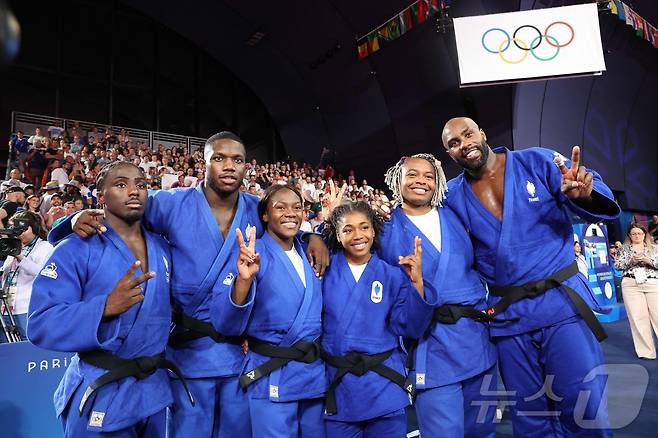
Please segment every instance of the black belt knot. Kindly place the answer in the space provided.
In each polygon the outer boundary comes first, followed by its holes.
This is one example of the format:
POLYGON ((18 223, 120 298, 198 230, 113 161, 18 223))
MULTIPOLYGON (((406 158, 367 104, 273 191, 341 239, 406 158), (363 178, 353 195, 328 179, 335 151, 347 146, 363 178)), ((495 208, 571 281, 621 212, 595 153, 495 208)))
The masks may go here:
POLYGON ((176 364, 166 359, 164 353, 152 356, 142 356, 130 359, 125 359, 103 350, 96 350, 87 352, 79 352, 78 355, 81 360, 93 366, 107 370, 107 372, 92 382, 87 388, 80 402, 78 409, 79 415, 82 415, 85 405, 93 393, 99 388, 110 383, 129 377, 133 377, 139 380, 144 379, 155 373, 158 369, 167 369, 173 373, 181 380, 192 406, 196 405, 194 399, 188 388, 187 383, 182 373, 176 364))
MULTIPOLYGON (((567 295, 571 300, 579 314, 599 341, 603 341, 607 336, 601 324, 587 304, 579 294, 573 289, 564 283, 568 279, 578 274, 579 270, 576 262, 575 262, 555 273, 547 278, 517 286, 512 285, 504 286, 489 285, 489 293, 494 296, 503 297, 498 302, 487 310, 486 313, 491 316, 503 312, 512 304, 525 298, 533 298, 540 295, 550 289, 560 287, 565 291, 567 295)), ((547 312, 552 309, 546 309, 547 312)))
POLYGON ((134 375, 137 379, 143 379, 153 374, 160 366, 162 359, 160 356, 145 356, 134 359, 136 366, 139 372, 134 375))
POLYGON ((301 340, 289 347, 284 347, 278 346, 252 338, 248 338, 249 350, 272 359, 240 376, 239 381, 242 388, 245 388, 263 377, 293 361, 309 364, 321 358, 321 351, 319 342, 313 342, 301 340))
POLYGON ((333 415, 337 413, 335 390, 337 386, 345 375, 348 373, 361 377, 371 370, 397 385, 413 397, 415 394, 415 386, 411 380, 382 363, 391 356, 395 349, 381 353, 377 354, 368 354, 356 352, 350 352, 343 356, 333 356, 323 351, 322 357, 327 364, 337 368, 336 374, 330 384, 325 399, 325 413, 328 415, 333 415))

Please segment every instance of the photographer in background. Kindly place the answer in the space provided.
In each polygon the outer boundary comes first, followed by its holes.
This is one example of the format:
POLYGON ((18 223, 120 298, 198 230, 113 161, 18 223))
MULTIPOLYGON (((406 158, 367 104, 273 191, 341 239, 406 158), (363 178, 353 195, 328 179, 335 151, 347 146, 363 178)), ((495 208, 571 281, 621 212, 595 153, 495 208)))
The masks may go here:
POLYGON ((25 194, 22 188, 18 186, 12 186, 7 189, 5 201, 0 206, 0 228, 7 228, 9 219, 17 212, 19 208, 22 208, 25 202, 25 194))
MULTIPOLYGON (((2 285, 7 292, 9 309, 13 315, 22 337, 25 339, 25 330, 27 318, 27 314, 34 278, 37 276, 53 247, 46 239, 46 232, 41 225, 41 221, 37 213, 27 211, 21 211, 12 216, 8 222, 8 227, 12 226, 15 219, 24 219, 28 226, 26 230, 18 236, 22 247, 21 253, 16 256, 7 256, 3 264, 2 285)), ((6 309, 1 309, 4 315, 6 309)))

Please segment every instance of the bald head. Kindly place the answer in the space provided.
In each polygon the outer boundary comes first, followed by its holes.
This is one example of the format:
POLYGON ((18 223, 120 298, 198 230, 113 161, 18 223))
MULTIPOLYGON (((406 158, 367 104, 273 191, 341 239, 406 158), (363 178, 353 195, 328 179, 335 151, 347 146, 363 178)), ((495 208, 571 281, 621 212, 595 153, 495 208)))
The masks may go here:
POLYGON ((471 174, 479 173, 483 169, 486 164, 490 154, 490 149, 486 141, 486 136, 483 130, 479 128, 476 122, 469 118, 465 117, 457 117, 449 120, 444 126, 442 133, 442 142, 448 153, 454 161, 471 174))
POLYGON ((473 131, 481 131, 481 130, 475 121, 470 118, 466 117, 456 117, 448 120, 444 126, 442 133, 442 141, 445 148, 448 149, 448 144, 451 137, 454 137, 454 133, 460 133, 465 130, 469 129, 473 131))

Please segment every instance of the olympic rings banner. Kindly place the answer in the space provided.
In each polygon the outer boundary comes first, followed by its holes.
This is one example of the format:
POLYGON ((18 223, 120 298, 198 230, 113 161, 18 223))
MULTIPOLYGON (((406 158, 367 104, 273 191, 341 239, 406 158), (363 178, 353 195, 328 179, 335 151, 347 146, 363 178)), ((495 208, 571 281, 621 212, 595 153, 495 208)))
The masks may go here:
POLYGON ((580 5, 479 16, 457 18, 453 20, 458 55, 461 87, 568 76, 593 75, 600 74, 605 70, 596 2, 580 5))

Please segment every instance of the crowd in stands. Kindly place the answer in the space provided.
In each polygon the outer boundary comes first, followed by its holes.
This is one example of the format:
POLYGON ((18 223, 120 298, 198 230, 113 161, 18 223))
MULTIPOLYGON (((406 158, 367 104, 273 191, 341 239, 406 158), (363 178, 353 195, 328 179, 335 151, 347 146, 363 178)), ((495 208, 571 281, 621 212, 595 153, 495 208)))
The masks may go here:
MULTIPOLYGON (((202 148, 192 151, 181 145, 169 148, 159 143, 152 151, 147 143, 131 139, 129 132, 123 129, 116 134, 111 127, 97 128, 85 133, 75 126, 68 130, 49 130, 44 132, 39 128, 29 135, 19 131, 12 135, 9 144, 11 157, 9 177, 1 186, 3 202, 0 206, 1 226, 6 227, 9 219, 13 214, 24 209, 38 212, 43 221, 44 228, 49 230, 67 216, 83 209, 97 207, 95 184, 96 176, 105 164, 118 160, 131 161, 144 170, 151 190, 195 186, 205 178, 205 164, 202 148)), ((322 210, 323 201, 330 189, 330 179, 338 187, 345 185, 347 199, 367 201, 383 211, 390 211, 392 205, 383 190, 372 188, 365 179, 359 182, 352 170, 344 177, 331 166, 303 164, 291 161, 272 163, 260 163, 253 159, 246 164, 247 170, 242 189, 259 197, 271 184, 293 184, 301 191, 305 199, 306 218, 303 228, 309 231, 324 221, 322 210)))

